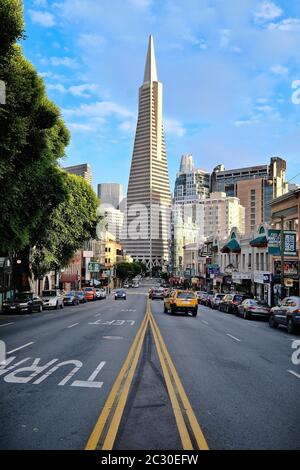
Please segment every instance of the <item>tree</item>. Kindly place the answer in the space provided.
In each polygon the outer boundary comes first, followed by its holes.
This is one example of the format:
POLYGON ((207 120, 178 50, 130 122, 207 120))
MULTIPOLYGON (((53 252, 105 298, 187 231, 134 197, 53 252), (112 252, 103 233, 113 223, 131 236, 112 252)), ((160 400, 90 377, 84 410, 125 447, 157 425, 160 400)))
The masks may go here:
POLYGON ((91 187, 83 178, 63 172, 67 189, 67 197, 53 212, 44 230, 32 252, 31 261, 31 265, 32 271, 36 278, 43 276, 50 270, 65 267, 78 249, 81 248, 84 242, 90 239, 96 239, 96 232, 99 219, 98 212, 99 200, 91 187))
POLYGON ((12 252, 26 248, 37 240, 41 226, 51 213, 66 196, 65 191, 64 176, 59 170, 57 165, 58 159, 64 156, 64 150, 69 141, 69 133, 62 120, 58 108, 47 98, 43 81, 37 74, 33 66, 25 59, 19 46, 15 46, 14 51, 6 66, 2 70, 4 79, 7 84, 7 104, 3 106, 4 112, 0 114, 0 184, 3 196, 0 201, 1 222, 0 227, 0 252, 12 252))
POLYGON ((117 278, 124 280, 128 278, 132 278, 142 273, 142 263, 134 262, 131 263, 127 262, 122 262, 117 264, 116 271, 117 278))
POLYGON ((22 0, 0 0, 0 16, 1 20, 0 25, 0 56, 3 60, 10 52, 14 43, 18 40, 24 37, 24 29, 23 8, 23 4, 22 0))

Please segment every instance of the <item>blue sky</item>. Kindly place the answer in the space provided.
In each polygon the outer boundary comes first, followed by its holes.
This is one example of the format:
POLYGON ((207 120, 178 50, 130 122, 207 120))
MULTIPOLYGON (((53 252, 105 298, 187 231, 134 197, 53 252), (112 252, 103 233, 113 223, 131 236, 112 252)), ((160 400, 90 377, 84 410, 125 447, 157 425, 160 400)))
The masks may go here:
MULTIPOLYGON (((300 172, 300 106, 299 102, 300 74, 300 0, 294 0, 135 0, 24 0, 27 40, 23 44, 26 56, 32 61, 45 80, 49 97, 59 105, 72 135, 71 144, 67 150, 68 158, 63 165, 91 162, 94 185, 103 182, 121 182, 127 187, 137 114, 138 88, 142 83, 149 33, 154 35, 159 80, 164 84, 164 118, 168 159, 172 190, 181 154, 192 153, 197 166, 209 170, 221 162, 228 168, 268 163, 271 156, 282 155, 288 162, 288 180, 300 172)), ((300 183, 300 175, 292 181, 300 183)))

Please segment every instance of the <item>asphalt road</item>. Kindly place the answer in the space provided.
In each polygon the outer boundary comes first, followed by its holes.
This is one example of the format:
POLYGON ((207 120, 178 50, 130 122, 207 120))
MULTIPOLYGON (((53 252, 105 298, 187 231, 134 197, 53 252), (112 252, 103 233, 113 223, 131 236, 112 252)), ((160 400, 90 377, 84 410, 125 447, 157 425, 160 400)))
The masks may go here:
MULTIPOLYGON (((157 342, 158 335, 150 320, 146 295, 148 285, 137 289, 129 289, 126 301, 115 301, 113 297, 76 307, 67 307, 61 311, 45 311, 41 314, 18 316, 0 316, 0 339, 7 344, 7 362, 0 367, 0 449, 84 449, 89 441, 91 448, 101 448, 101 426, 107 409, 113 416, 103 428, 104 435, 115 434, 113 448, 122 450, 133 449, 183 449, 182 431, 175 417, 162 359, 164 352, 158 353, 157 342), (123 388, 115 389, 118 379, 123 388), (128 368, 122 372, 128 359, 128 368)), ((157 300, 149 303, 153 317, 163 338, 202 433, 210 449, 300 449, 300 367, 292 364, 292 342, 300 336, 289 336, 284 329, 273 330, 263 321, 248 321, 200 306, 197 318, 163 314, 162 302, 157 300)))

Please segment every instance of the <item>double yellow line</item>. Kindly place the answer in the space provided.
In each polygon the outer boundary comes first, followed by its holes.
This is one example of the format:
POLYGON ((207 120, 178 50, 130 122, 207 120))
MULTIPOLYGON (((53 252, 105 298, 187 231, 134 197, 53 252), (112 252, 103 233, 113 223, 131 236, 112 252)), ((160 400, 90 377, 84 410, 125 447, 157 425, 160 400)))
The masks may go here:
POLYGON ((149 300, 148 302, 146 314, 138 331, 126 359, 109 395, 102 411, 98 419, 86 446, 86 450, 93 450, 97 449, 106 450, 112 450, 125 407, 130 388, 139 359, 147 328, 149 324, 152 332, 174 414, 182 444, 183 450, 191 450, 195 449, 204 450, 208 450, 208 446, 184 389, 156 322, 151 312, 149 300))

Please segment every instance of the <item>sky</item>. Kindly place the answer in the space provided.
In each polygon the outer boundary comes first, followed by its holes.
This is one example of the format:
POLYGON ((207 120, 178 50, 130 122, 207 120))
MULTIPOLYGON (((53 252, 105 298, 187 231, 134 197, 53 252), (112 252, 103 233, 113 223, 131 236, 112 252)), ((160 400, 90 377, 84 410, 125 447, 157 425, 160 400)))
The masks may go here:
POLYGON ((182 154, 193 154, 196 166, 211 171, 217 165, 223 163, 227 169, 268 163, 272 156, 282 156, 287 162, 287 179, 300 184, 300 161, 300 0, 294 0, 125 0, 24 0, 27 39, 23 42, 24 52, 44 79, 49 97, 60 107, 72 137, 63 166, 89 162, 92 168, 94 186, 102 182, 120 182, 127 188, 138 109, 138 89, 142 85, 149 35, 153 33, 159 79, 163 84, 163 113, 169 169, 172 190, 182 154))

